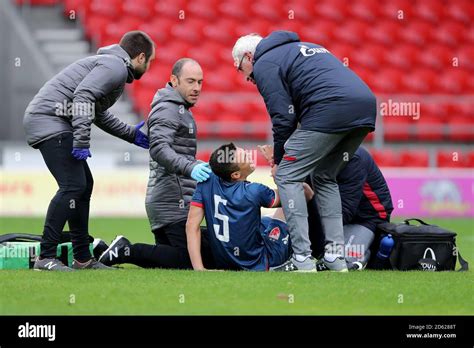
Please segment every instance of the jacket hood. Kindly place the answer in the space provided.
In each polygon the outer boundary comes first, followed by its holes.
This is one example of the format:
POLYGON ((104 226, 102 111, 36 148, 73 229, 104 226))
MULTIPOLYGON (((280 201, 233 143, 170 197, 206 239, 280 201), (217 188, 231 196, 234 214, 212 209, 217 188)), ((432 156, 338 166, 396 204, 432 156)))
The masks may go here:
POLYGON ((164 88, 158 90, 155 95, 152 102, 151 106, 152 108, 157 104, 163 102, 171 102, 179 105, 183 105, 187 108, 190 108, 192 105, 185 100, 179 93, 179 92, 174 89, 169 82, 168 82, 164 88))
POLYGON ((98 55, 113 55, 118 57, 122 59, 124 62, 127 68, 128 74, 126 83, 131 83, 134 79, 134 73, 133 75, 134 70, 133 66, 131 62, 131 59, 127 52, 118 44, 114 44, 112 45, 111 45, 99 48, 97 52, 98 55))
POLYGON ((265 38, 261 40, 259 44, 257 45, 256 50, 254 56, 254 63, 264 54, 269 51, 281 45, 293 42, 299 42, 300 40, 299 36, 296 33, 288 31, 274 31, 265 38))

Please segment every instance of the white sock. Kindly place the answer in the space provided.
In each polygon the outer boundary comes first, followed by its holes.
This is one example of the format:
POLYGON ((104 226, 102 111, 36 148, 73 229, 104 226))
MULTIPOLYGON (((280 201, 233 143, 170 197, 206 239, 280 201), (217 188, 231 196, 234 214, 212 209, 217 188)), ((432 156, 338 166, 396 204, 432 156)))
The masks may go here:
POLYGON ((339 254, 325 253, 324 255, 324 259, 328 261, 329 262, 334 262, 335 259, 339 257, 341 257, 343 256, 339 254))
POLYGON ((308 259, 309 255, 305 255, 295 254, 294 257, 298 262, 303 262, 307 257, 308 259))

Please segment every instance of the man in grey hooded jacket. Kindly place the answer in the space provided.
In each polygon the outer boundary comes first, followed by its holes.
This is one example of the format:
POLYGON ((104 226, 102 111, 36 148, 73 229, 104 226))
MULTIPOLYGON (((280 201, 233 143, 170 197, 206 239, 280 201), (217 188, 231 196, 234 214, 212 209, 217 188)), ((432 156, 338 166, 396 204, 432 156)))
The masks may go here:
MULTIPOLYGON (((187 249, 186 224, 189 207, 196 185, 196 181, 201 182, 207 180, 211 171, 209 164, 196 160, 196 125, 190 109, 198 101, 203 81, 203 73, 199 63, 189 58, 181 58, 173 66, 170 82, 156 93, 151 105, 152 109, 147 122, 150 142, 150 173, 146 197, 146 210, 155 239, 155 245, 137 243, 132 245, 124 236, 118 236, 101 256, 100 261, 107 265, 122 263, 132 263, 142 267, 183 268, 192 268, 187 249)), ((206 247, 206 231, 203 235, 203 251, 206 247)), ((209 253, 204 255, 205 261, 210 260, 209 253)))
POLYGON ((107 110, 113 105, 123 92, 125 83, 132 83, 134 79, 139 79, 148 69, 155 55, 155 45, 147 34, 139 31, 125 33, 120 43, 99 49, 97 55, 76 61, 57 74, 44 85, 27 107, 24 117, 24 127, 28 144, 33 147, 39 149, 48 168, 58 183, 59 189, 50 203, 46 217, 41 245, 41 252, 33 267, 38 270, 49 270, 70 271, 74 269, 95 268, 108 268, 94 260, 90 252, 88 228, 89 206, 93 185, 93 178, 86 161, 90 156, 90 133, 92 122, 108 133, 144 148, 148 148, 148 137, 139 131, 144 121, 135 126, 125 124, 107 110), (56 249, 67 220, 69 224, 74 255, 74 260, 72 269, 61 263, 56 257, 56 249))

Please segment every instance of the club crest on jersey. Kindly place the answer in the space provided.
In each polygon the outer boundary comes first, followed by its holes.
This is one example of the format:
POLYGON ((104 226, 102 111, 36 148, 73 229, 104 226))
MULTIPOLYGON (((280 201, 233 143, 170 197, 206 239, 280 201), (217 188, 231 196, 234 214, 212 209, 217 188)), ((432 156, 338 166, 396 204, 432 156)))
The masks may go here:
POLYGON ((272 229, 269 233, 268 237, 274 240, 278 240, 280 236, 280 228, 278 227, 276 227, 272 229))

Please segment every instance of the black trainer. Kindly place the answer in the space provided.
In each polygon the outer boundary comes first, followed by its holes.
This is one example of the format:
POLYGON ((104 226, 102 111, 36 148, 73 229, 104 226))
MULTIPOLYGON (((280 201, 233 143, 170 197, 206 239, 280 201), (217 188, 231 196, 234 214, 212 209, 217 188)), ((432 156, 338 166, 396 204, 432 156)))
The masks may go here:
POLYGON ((109 267, 100 262, 98 262, 95 258, 91 258, 91 259, 83 263, 80 262, 76 260, 73 261, 72 268, 76 270, 92 269, 97 270, 115 270, 115 268, 109 267))
POLYGON ((130 255, 131 242, 125 237, 120 235, 115 238, 112 242, 110 246, 103 252, 98 261, 108 266, 111 266, 117 264, 126 263, 126 257, 130 255))
POLYGON ((320 259, 316 262, 316 267, 318 272, 325 271, 329 271, 329 269, 324 262, 322 258, 320 259))
POLYGON ((35 262, 33 268, 34 270, 39 271, 57 271, 68 272, 73 271, 75 270, 65 265, 59 260, 55 258, 47 258, 41 259, 38 257, 35 262))

